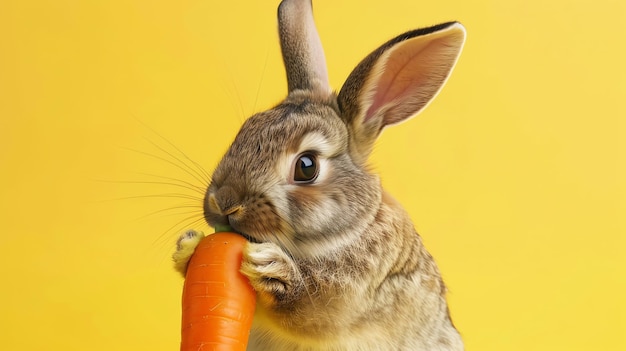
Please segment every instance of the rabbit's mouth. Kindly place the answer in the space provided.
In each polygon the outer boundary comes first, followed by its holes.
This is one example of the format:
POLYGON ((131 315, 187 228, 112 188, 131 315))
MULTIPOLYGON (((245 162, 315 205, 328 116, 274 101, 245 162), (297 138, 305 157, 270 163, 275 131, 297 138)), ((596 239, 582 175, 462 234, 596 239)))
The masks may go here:
POLYGON ((248 241, 254 243, 260 243, 261 241, 250 235, 246 234, 230 225, 218 224, 217 224, 213 227, 215 227, 215 232, 233 232, 238 234, 245 238, 248 241))

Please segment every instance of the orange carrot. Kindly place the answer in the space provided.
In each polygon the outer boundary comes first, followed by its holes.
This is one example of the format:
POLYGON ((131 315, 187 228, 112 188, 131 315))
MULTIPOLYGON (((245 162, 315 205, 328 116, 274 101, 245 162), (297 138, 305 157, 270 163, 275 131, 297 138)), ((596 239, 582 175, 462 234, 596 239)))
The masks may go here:
POLYGON ((246 239, 236 233, 226 232, 220 232, 208 236, 201 240, 189 262, 183 291, 182 304, 181 351, 213 350, 226 351, 245 351, 255 308, 256 296, 247 279, 239 271, 242 258, 242 252, 246 239))

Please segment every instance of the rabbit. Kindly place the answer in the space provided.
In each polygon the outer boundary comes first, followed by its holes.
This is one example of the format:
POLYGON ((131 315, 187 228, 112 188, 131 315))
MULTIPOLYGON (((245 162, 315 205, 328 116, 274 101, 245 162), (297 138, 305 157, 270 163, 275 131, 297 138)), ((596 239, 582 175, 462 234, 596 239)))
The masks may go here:
MULTIPOLYGON (((204 216, 210 226, 230 226, 247 239, 241 269, 257 293, 257 307, 247 350, 464 350, 463 342, 450 317, 446 299, 446 288, 434 259, 427 251, 408 214, 382 187, 379 177, 368 169, 367 161, 376 140, 384 128, 407 120, 425 108, 441 89, 456 63, 465 41, 466 31, 459 22, 450 22, 407 32, 392 39, 375 50, 356 66, 337 94, 330 88, 323 49, 314 23, 311 0, 283 0, 278 7, 279 37, 287 77, 288 95, 278 106, 247 118, 214 172, 203 202, 204 216)), ((191 231, 180 237, 174 259, 176 268, 184 274, 186 264, 202 234, 191 231)))

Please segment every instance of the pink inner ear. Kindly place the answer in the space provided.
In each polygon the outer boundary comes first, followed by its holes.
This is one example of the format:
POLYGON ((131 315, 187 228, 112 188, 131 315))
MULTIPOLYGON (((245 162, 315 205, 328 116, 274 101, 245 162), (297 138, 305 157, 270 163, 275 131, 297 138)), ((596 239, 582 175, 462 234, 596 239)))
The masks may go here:
POLYGON ((367 111, 364 121, 366 122, 378 113, 390 109, 395 111, 402 110, 407 112, 403 113, 384 114, 383 126, 399 122, 419 112, 436 94, 449 69, 445 56, 448 50, 445 38, 426 41, 421 41, 416 38, 407 41, 387 54, 387 58, 378 63, 384 65, 379 69, 380 75, 371 77, 368 89, 374 93, 370 106, 367 111))

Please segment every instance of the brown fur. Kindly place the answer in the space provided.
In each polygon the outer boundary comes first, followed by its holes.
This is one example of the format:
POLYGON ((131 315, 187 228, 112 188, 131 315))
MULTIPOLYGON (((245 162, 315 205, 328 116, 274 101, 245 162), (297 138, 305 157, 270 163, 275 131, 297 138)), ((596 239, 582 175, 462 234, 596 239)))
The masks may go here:
MULTIPOLYGON (((440 89, 453 67, 464 41, 464 29, 460 24, 450 23, 406 33, 381 46, 356 67, 337 96, 330 92, 323 53, 313 24, 309 0, 283 0, 279 12, 279 29, 289 84, 289 96, 275 108, 252 116, 246 121, 214 173, 205 201, 205 217, 210 225, 229 225, 250 239, 245 251, 241 269, 258 293, 258 304, 249 350, 463 350, 462 340, 451 322, 445 297, 446 289, 436 264, 425 248, 409 217, 400 204, 382 190, 378 177, 367 169, 366 161, 376 138, 386 126, 406 120, 424 108, 440 89), (315 154, 320 174, 314 181, 304 184, 293 181, 293 168, 298 156, 304 152, 315 154)), ((199 238, 187 233, 180 241, 175 258, 178 269, 183 269, 199 238)))

